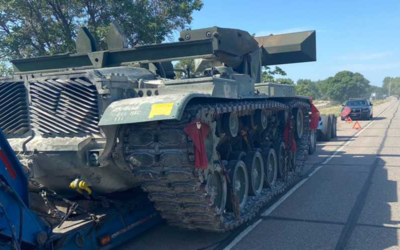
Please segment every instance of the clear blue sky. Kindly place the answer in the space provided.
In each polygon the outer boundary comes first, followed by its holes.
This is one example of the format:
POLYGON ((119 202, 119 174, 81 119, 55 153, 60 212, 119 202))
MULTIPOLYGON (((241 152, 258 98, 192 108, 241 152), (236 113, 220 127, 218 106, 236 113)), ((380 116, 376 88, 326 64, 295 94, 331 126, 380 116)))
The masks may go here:
POLYGON ((280 1, 260 0, 203 0, 204 6, 202 10, 194 13, 193 29, 214 26, 230 28, 238 28, 259 35, 264 35, 311 30, 317 30, 317 62, 283 65, 282 68, 287 72, 289 77, 295 80, 302 78, 315 80, 328 78, 341 70, 348 70, 361 73, 374 85, 381 86, 384 76, 400 76, 400 0, 394 0, 313 0, 284 0, 280 1))

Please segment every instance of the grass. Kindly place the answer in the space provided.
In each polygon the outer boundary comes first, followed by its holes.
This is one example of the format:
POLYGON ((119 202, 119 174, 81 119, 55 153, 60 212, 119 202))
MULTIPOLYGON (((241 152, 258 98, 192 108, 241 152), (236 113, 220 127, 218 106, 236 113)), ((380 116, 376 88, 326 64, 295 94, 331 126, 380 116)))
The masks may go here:
POLYGON ((322 114, 326 115, 331 114, 335 114, 336 116, 340 116, 341 108, 343 107, 340 105, 336 105, 338 106, 333 106, 324 108, 320 108, 319 110, 321 115, 322 114))
POLYGON ((375 106, 378 105, 379 105, 388 101, 390 100, 388 99, 382 99, 380 100, 376 100, 372 102, 375 106))
MULTIPOLYGON (((341 105, 336 105, 334 106, 327 107, 325 108, 320 108, 319 110, 321 115, 322 114, 326 115, 331 114, 335 114, 336 116, 340 116, 341 111, 342 107, 341 105)), ((372 102, 374 106, 377 106, 384 103, 388 101, 390 99, 384 99, 380 100, 376 100, 372 102)))

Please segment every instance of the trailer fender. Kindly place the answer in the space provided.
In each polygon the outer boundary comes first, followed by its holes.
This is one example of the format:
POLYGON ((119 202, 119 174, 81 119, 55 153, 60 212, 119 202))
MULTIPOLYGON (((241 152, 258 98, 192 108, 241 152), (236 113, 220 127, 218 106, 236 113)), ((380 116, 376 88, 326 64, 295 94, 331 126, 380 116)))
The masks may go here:
POLYGON ((311 117, 309 125, 310 129, 310 130, 314 130, 318 129, 320 117, 320 113, 316 106, 312 103, 311 104, 311 117))
POLYGON ((100 120, 99 125, 101 127, 145 122, 165 120, 177 120, 181 119, 184 110, 189 101, 198 97, 209 97, 208 95, 191 93, 179 94, 134 98, 117 101, 108 106, 100 120))

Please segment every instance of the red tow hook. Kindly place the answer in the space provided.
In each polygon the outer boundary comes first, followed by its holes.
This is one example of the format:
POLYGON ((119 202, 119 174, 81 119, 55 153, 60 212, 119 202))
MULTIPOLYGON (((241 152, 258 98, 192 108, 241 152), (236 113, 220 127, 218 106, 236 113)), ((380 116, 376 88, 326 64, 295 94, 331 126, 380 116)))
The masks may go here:
POLYGON ((318 127, 320 117, 320 113, 318 109, 317 109, 313 103, 311 103, 311 116, 310 123, 309 125, 311 130, 316 130, 318 127))

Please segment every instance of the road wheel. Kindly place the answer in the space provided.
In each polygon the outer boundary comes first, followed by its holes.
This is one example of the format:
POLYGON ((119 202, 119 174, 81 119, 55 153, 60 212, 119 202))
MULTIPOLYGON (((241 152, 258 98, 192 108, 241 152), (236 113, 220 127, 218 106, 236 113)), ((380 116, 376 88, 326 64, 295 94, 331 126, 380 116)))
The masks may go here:
POLYGON ((265 171, 264 169, 265 175, 265 183, 267 187, 272 188, 274 187, 276 182, 278 169, 276 152, 274 152, 276 151, 272 148, 267 151, 265 159, 266 159, 264 166, 265 166, 265 171))
POLYGON ((334 121, 335 127, 334 125, 335 129, 335 131, 334 129, 335 133, 334 135, 336 139, 337 137, 337 118, 338 117, 334 116, 334 119, 335 123, 334 121))
POLYGON ((246 165, 248 171, 249 181, 249 194, 252 195, 258 195, 261 193, 264 183, 264 161, 262 156, 260 152, 256 151, 251 151, 253 152, 248 152, 246 157, 244 161, 246 165))
POLYGON ((317 140, 317 131, 315 130, 310 130, 310 140, 309 151, 309 155, 311 155, 315 152, 316 148, 317 140))
POLYGON ((217 167, 210 175, 208 179, 207 186, 207 193, 210 198, 211 206, 212 207, 216 209, 218 214, 222 214, 224 212, 227 200, 227 184, 226 180, 225 175, 222 174, 222 169, 221 167, 217 167))
POLYGON ((288 170, 288 158, 286 150, 285 144, 286 143, 282 142, 278 144, 278 147, 276 147, 277 158, 278 172, 278 177, 280 178, 284 177, 288 170))
POLYGON ((223 115, 222 123, 223 129, 229 136, 234 138, 235 137, 238 135, 239 129, 239 120, 238 116, 236 112, 230 112, 232 113, 227 113, 223 115))
POLYGON ((295 134, 297 139, 301 139, 303 135, 304 131, 304 115, 301 109, 297 109, 296 111, 295 109, 295 134))
POLYGON ((230 184, 229 182, 228 189, 231 194, 232 194, 230 198, 228 203, 228 207, 232 212, 238 206, 240 209, 244 207, 246 203, 248 197, 249 185, 249 181, 246 167, 245 162, 241 161, 234 160, 229 162, 227 168, 229 172, 230 184))
POLYGON ((328 115, 330 116, 331 124, 331 137, 332 139, 337 137, 337 123, 336 116, 334 115, 328 115))
POLYGON ((331 116, 324 115, 322 117, 321 115, 322 127, 322 131, 321 129, 322 135, 322 140, 325 141, 329 141, 331 139, 332 129, 331 130, 332 123, 330 117, 331 116))
POLYGON ((261 131, 266 129, 268 125, 268 118, 267 114, 265 110, 256 110, 254 117, 255 125, 256 123, 257 128, 261 131))

